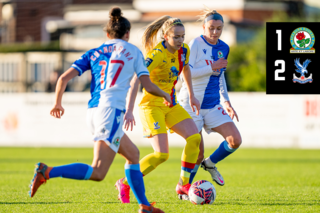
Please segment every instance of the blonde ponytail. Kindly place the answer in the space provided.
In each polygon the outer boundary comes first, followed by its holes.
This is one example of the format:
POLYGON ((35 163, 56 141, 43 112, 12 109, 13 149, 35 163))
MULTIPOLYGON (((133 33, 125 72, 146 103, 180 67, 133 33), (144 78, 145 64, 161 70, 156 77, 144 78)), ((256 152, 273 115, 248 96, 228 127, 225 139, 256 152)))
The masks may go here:
POLYGON ((198 21, 204 22, 204 21, 207 17, 211 15, 218 14, 221 16, 216 10, 213 10, 209 9, 206 5, 205 8, 202 12, 202 14, 197 17, 199 17, 198 21))
POLYGON ((145 30, 142 38, 142 42, 144 53, 146 54, 152 50, 156 45, 158 43, 157 39, 157 35, 160 29, 161 31, 161 39, 165 39, 162 37, 167 33, 170 28, 176 25, 181 26, 183 26, 181 20, 177 18, 173 18, 169 16, 165 15, 156 20, 147 26, 146 30, 145 30))

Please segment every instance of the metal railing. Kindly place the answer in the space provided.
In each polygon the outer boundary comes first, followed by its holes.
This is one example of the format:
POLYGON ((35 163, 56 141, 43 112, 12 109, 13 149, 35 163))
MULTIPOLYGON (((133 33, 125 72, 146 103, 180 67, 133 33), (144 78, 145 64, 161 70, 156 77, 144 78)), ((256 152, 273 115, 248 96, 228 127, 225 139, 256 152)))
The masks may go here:
MULTIPOLYGON (((69 52, 71 53, 53 52, 48 53, 40 52, 29 52, 25 53, 6 53, 0 54, 0 93, 34 92, 44 92, 49 91, 48 88, 52 91, 54 91, 56 81, 59 75, 70 67, 74 61, 78 59, 83 53, 81 52, 69 52)), ((86 72, 79 78, 78 76, 69 82, 67 90, 70 91, 83 91, 90 88, 91 74, 90 72, 86 72)))

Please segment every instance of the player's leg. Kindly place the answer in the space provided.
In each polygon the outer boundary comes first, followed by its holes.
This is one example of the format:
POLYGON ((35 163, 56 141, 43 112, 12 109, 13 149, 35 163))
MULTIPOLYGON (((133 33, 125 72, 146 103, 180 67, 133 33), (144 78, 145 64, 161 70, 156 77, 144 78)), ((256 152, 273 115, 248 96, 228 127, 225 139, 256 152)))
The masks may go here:
POLYGON ((78 180, 90 180, 99 181, 103 180, 111 164, 116 153, 103 141, 97 141, 94 145, 94 158, 92 166, 86 164, 80 163, 75 163, 53 167, 49 167, 43 163, 38 163, 37 166, 34 178, 33 178, 29 193, 32 198, 40 186, 45 182, 51 178, 61 177, 66 178, 78 180))
MULTIPOLYGON (((143 175, 146 175, 156 168, 159 165, 168 159, 169 155, 168 140, 166 131, 166 126, 164 118, 166 113, 159 107, 144 107, 139 109, 140 118, 143 126, 144 132, 143 130, 144 137, 152 137, 152 145, 154 149, 154 152, 149 154, 140 160, 140 168, 143 175)), ((131 202, 127 199, 121 199, 124 198, 129 197, 129 192, 127 189, 129 185, 127 180, 128 179, 124 178, 117 181, 116 185, 119 192, 119 196, 122 203, 127 203, 131 202), (125 196, 120 197, 124 194, 125 196)))
MULTIPOLYGON (((150 154, 147 155, 140 160, 141 170, 141 171, 144 177, 146 175, 155 169, 159 165, 167 160, 169 156, 169 152, 168 139, 167 134, 160 134, 152 137, 152 141, 151 143, 154 150, 154 152, 150 154)), ((126 179, 125 181, 124 179, 123 183, 127 183, 126 179)))
POLYGON ((192 171, 190 175, 189 181, 190 185, 193 181, 194 177, 195 176, 202 161, 204 157, 204 148, 202 134, 202 130, 204 123, 204 119, 202 113, 203 115, 203 110, 200 110, 199 116, 198 114, 197 116, 196 112, 193 112, 189 104, 182 104, 181 106, 185 109, 192 118, 196 125, 198 129, 199 133, 201 137, 201 140, 199 148, 200 149, 199 152, 198 158, 193 170, 192 171))
POLYGON ((41 185, 45 182, 51 178, 61 177, 66 178, 80 180, 92 180, 99 181, 103 180, 112 162, 114 157, 118 150, 118 146, 113 143, 109 142, 110 141, 114 142, 113 138, 121 138, 123 134, 121 126, 122 122, 117 122, 117 117, 123 117, 122 111, 112 108, 101 108, 99 109, 89 110, 88 113, 93 120, 95 117, 95 127, 96 127, 94 135, 94 157, 93 161, 92 166, 86 164, 80 163, 73 163, 71 164, 53 167, 49 167, 43 163, 38 163, 35 174, 30 187, 30 196, 33 197, 40 185, 41 185), (100 131, 103 129, 112 129, 112 131, 100 131))
POLYGON ((139 204, 140 208, 140 209, 145 210, 152 212, 162 212, 162 211, 151 206, 147 199, 145 195, 145 189, 144 185, 143 176, 140 170, 139 157, 139 151, 138 149, 131 141, 126 135, 124 135, 121 140, 121 145, 118 153, 122 155, 126 160, 125 168, 125 172, 127 181, 131 188, 139 204))
POLYGON ((181 158, 181 168, 180 179, 178 184, 176 190, 178 194, 188 194, 189 186, 190 188, 189 180, 191 172, 194 168, 199 154, 199 146, 201 141, 201 137, 199 133, 198 129, 194 122, 186 110, 179 105, 175 105, 168 114, 166 120, 167 126, 172 130, 181 136, 186 139, 186 145, 184 148, 181 158))
POLYGON ((201 163, 201 167, 202 167, 210 173, 213 179, 217 184, 221 185, 225 185, 224 179, 218 171, 215 165, 222 160, 231 154, 240 146, 241 142, 241 137, 239 132, 237 128, 229 116, 225 113, 221 112, 220 107, 216 107, 212 111, 205 116, 205 128, 208 133, 212 131, 217 132, 222 135, 225 139, 215 151, 214 153, 213 153, 201 163))
POLYGON ((200 166, 200 165, 204 158, 204 143, 202 135, 202 134, 201 130, 199 133, 201 136, 201 140, 199 148, 199 153, 197 161, 194 168, 191 173, 190 175, 189 182, 191 185, 197 172, 200 166))

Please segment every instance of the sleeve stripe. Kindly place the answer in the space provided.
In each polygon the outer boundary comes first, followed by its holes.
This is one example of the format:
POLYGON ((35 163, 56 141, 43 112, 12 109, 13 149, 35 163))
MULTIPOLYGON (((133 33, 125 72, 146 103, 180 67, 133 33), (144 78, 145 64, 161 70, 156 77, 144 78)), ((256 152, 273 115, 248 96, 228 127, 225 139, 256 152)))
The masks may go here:
POLYGON ((76 69, 82 73, 83 73, 82 69, 75 64, 73 64, 70 66, 76 69))
POLYGON ((141 72, 139 72, 137 76, 140 77, 142 75, 148 75, 149 76, 150 75, 149 72, 143 71, 141 72))
POLYGON ((162 50, 160 49, 152 49, 155 50, 159 50, 162 54, 162 50))

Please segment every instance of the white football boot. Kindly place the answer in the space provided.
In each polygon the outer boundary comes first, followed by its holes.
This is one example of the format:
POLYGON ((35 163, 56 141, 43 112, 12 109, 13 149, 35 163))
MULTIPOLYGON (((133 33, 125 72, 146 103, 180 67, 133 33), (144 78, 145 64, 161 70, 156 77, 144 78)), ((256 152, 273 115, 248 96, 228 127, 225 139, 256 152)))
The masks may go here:
POLYGON ((211 174, 213 181, 214 181, 219 185, 223 186, 225 183, 225 182, 222 176, 217 169, 217 167, 216 166, 210 167, 207 166, 205 162, 205 160, 203 160, 200 165, 203 169, 207 171, 211 174))

